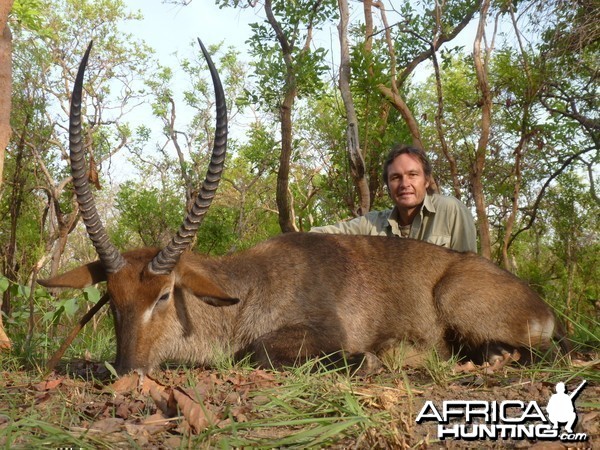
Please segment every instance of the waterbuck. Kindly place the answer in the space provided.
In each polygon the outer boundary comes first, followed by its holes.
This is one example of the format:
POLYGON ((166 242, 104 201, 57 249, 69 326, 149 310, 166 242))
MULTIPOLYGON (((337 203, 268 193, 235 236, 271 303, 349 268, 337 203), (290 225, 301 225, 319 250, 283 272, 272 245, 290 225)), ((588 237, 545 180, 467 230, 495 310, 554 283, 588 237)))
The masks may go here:
POLYGON ((75 190, 84 222, 100 259, 40 283, 44 286, 82 288, 106 280, 117 331, 117 370, 149 372, 167 359, 209 366, 218 355, 248 356, 257 364, 281 366, 323 355, 358 362, 363 356, 376 354, 403 342, 421 349, 435 349, 444 358, 456 353, 475 359, 493 358, 513 349, 549 349, 553 339, 564 340, 563 332, 550 307, 521 280, 475 254, 460 253, 416 240, 394 238, 293 233, 281 235, 245 251, 221 257, 207 257, 187 251, 219 183, 226 149, 227 128, 224 95, 219 76, 206 50, 200 43, 213 79, 217 109, 215 143, 207 175, 193 207, 175 237, 164 249, 143 248, 121 254, 111 243, 100 220, 89 189, 81 135, 81 101, 83 76, 90 47, 82 60, 73 91, 70 119, 70 152, 75 190))

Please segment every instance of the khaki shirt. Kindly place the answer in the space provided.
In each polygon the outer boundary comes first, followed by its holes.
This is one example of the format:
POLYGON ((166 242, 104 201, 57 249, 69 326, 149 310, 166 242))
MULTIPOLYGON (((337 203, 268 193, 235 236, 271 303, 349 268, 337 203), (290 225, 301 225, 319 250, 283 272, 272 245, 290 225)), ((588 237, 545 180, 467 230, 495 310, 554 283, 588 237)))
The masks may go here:
MULTIPOLYGON (((466 206, 456 198, 437 194, 427 194, 419 214, 415 218, 411 226, 408 237, 424 241, 459 251, 466 251, 477 252, 476 233, 475 225, 472 216, 466 206)), ((398 211, 394 206, 394 209, 379 211, 372 211, 363 216, 333 225, 311 228, 311 232, 338 234, 393 236, 402 236, 398 218, 398 211)))

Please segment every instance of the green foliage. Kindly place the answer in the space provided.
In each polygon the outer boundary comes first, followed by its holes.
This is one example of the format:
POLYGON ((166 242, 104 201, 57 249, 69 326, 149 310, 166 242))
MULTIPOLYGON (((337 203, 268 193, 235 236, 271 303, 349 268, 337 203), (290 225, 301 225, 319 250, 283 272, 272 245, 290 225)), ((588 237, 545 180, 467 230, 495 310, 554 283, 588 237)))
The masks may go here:
POLYGON ((15 17, 23 27, 40 34, 41 35, 49 35, 50 30, 45 25, 43 21, 43 13, 42 0, 14 0, 10 15, 15 17))
POLYGON ((55 250, 54 260, 58 260, 63 250, 57 241, 70 232, 75 207, 70 183, 66 183, 70 174, 66 160, 68 137, 66 118, 73 76, 83 50, 82 43, 95 38, 96 42, 85 81, 84 110, 84 128, 85 144, 92 144, 92 153, 102 181, 103 162, 130 138, 131 131, 118 115, 119 110, 129 109, 126 102, 139 101, 139 94, 129 82, 132 73, 144 72, 147 58, 146 49, 128 35, 118 31, 118 24, 138 17, 127 12, 121 1, 75 2, 63 0, 54 2, 16 1, 12 14, 18 21, 11 25, 13 36, 13 89, 11 123, 13 135, 6 152, 4 180, 0 194, 0 228, 8 231, 0 234, 0 256, 5 274, 16 282, 27 282, 33 267, 55 250), (117 84, 107 82, 108 78, 123 81, 125 88, 111 91, 117 84))
POLYGON ((235 218, 236 211, 229 208, 220 207, 214 204, 211 208, 210 213, 206 216, 198 233, 196 250, 204 254, 224 254, 237 246, 237 238, 234 232, 235 226, 235 218))
POLYGON ((319 29, 326 23, 336 18, 336 3, 331 0, 320 1, 317 8, 314 1, 295 1, 275 0, 272 5, 273 14, 287 42, 286 50, 282 50, 283 45, 272 26, 267 22, 251 24, 252 34, 249 41, 251 55, 256 58, 252 64, 257 82, 254 92, 248 93, 253 103, 257 103, 267 110, 277 110, 285 94, 284 89, 295 90, 300 98, 321 93, 323 86, 322 78, 329 68, 325 63, 326 51, 323 47, 316 48, 306 47, 307 29, 319 29))
MULTIPOLYGON (((5 317, 3 321, 13 343, 13 356, 20 359, 26 363, 40 364, 40 361, 48 359, 51 354, 58 349, 66 329, 78 319, 82 310, 93 304, 97 303, 101 296, 100 290, 93 286, 85 288, 82 295, 78 292, 73 296, 67 295, 55 300, 47 290, 39 285, 32 291, 31 286, 13 282, 0 274, 0 295, 6 292, 11 294, 12 311, 10 315, 5 317)), ((87 349, 95 348, 102 340, 95 340, 93 333, 85 333, 84 339, 91 340, 95 344, 76 350, 82 353, 87 349)))
POLYGON ((17 158, 8 155, 5 161, 5 179, 3 195, 0 196, 0 236, 0 257, 3 261, 2 270, 11 280, 25 283, 29 275, 29 271, 35 262, 44 253, 44 244, 40 237, 40 224, 43 219, 43 211, 40 206, 40 198, 28 192, 35 180, 35 163, 27 150, 23 150, 21 156, 17 158), (14 269, 24 268, 23 272, 14 269), (10 173, 18 174, 13 178, 10 173))
POLYGON ((120 188, 115 201, 115 206, 120 213, 117 227, 114 232, 115 244, 121 246, 130 245, 138 240, 144 246, 164 246, 165 238, 175 233, 182 221, 183 213, 185 209, 181 195, 173 190, 153 188, 144 188, 142 183, 126 182, 120 188))
POLYGON ((597 339, 600 334, 600 324, 597 319, 597 300, 600 296, 600 287, 597 282, 600 277, 600 242, 598 238, 600 207, 590 198, 580 177, 571 171, 559 178, 557 185, 550 190, 546 200, 552 207, 544 208, 543 215, 530 232, 523 235, 513 250, 517 262, 517 274, 528 281, 548 301, 559 311, 571 332, 571 337, 577 342, 588 343, 597 339))
MULTIPOLYGON (((54 302, 47 291, 42 288, 36 289, 35 296, 36 302, 47 302, 48 305, 54 305, 48 311, 42 314, 42 323, 47 326, 53 326, 58 325, 61 321, 61 319, 64 315, 68 321, 72 321, 76 318, 83 304, 88 304, 92 305, 98 302, 101 296, 100 292, 94 285, 83 289, 83 298, 79 297, 69 297, 60 299, 54 302)), ((19 296, 24 299, 29 299, 29 288, 24 293, 19 296)), ((19 286, 18 292, 24 287, 19 286)), ((18 298, 18 295, 13 295, 13 298, 18 298)), ((25 314, 22 318, 29 318, 25 314)), ((42 313, 43 308, 39 311, 42 313)))

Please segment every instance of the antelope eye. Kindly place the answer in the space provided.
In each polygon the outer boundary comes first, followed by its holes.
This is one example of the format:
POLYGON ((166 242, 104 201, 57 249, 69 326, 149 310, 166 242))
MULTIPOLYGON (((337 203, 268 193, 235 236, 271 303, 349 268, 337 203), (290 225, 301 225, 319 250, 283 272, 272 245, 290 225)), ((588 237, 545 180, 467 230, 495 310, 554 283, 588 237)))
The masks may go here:
POLYGON ((165 292, 167 293, 162 294, 158 299, 159 302, 163 302, 168 300, 170 296, 170 292, 165 292))

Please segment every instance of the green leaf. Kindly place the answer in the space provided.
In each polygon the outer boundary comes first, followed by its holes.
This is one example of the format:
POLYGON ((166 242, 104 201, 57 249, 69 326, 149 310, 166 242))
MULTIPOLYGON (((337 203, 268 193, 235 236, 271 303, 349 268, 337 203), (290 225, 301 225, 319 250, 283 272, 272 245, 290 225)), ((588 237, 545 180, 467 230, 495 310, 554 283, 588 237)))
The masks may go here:
POLYGON ((98 302, 101 296, 101 294, 99 290, 95 287, 93 286, 89 286, 91 287, 88 287, 83 290, 84 296, 87 302, 94 303, 94 304, 98 302))
POLYGON ((9 280, 5 277, 4 276, 0 276, 0 293, 1 293, 5 292, 8 288, 10 284, 9 280))
POLYGON ((58 319, 58 318, 62 312, 62 308, 60 308, 59 311, 50 311, 45 313, 42 317, 43 322, 46 323, 50 322, 51 323, 58 319))
POLYGON ((104 362, 105 366, 108 370, 115 378, 119 378, 119 376, 116 370, 112 364, 107 361, 104 362))
POLYGON ((24 298, 29 298, 29 297, 31 293, 31 288, 28 286, 21 286, 20 284, 19 289, 19 295, 23 297, 24 298))
POLYGON ((39 299, 44 298, 49 299, 50 297, 49 292, 45 289, 47 288, 39 287, 36 290, 35 288, 34 295, 36 299, 39 299))
POLYGON ((29 287, 27 286, 20 285, 16 284, 12 284, 10 287, 12 296, 17 297, 23 298, 24 299, 28 299, 31 291, 29 287))
POLYGON ((64 301, 62 305, 66 314, 70 317, 71 317, 76 313, 79 308, 79 306, 76 298, 72 298, 64 301))

